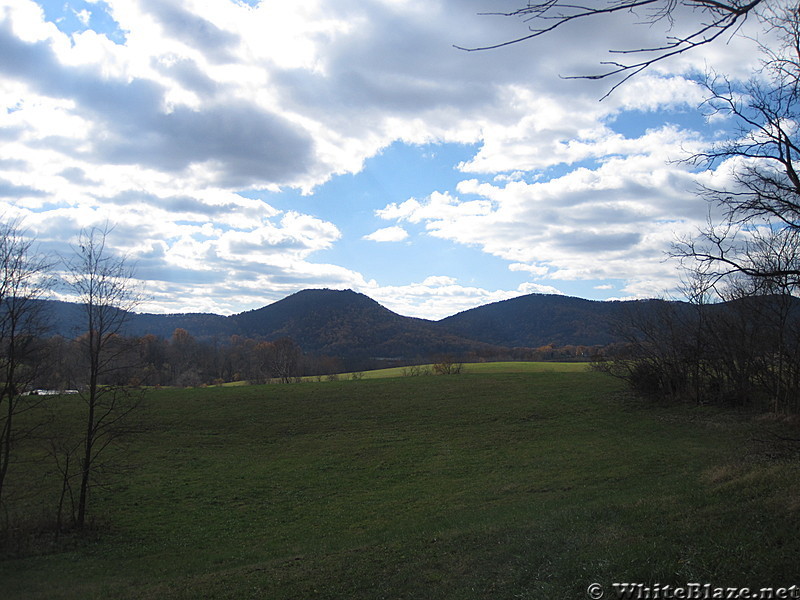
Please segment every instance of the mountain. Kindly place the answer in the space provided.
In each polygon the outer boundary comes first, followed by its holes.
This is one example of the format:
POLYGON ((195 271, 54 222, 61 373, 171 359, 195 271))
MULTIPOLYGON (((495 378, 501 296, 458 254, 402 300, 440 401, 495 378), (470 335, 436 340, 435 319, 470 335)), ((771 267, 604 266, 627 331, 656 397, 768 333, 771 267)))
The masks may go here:
MULTIPOLYGON (((134 336, 151 334, 168 339, 177 328, 184 328, 197 338, 204 339, 231 335, 229 317, 204 313, 176 314, 162 314, 131 313, 125 325, 124 334, 134 336)), ((84 308, 81 304, 48 300, 40 300, 50 333, 72 339, 86 331, 84 308)))
POLYGON ((208 340, 228 337, 236 332, 233 328, 233 322, 230 317, 207 313, 152 314, 133 313, 126 326, 127 335, 141 336, 151 334, 168 339, 176 329, 180 328, 186 330, 193 336, 201 340, 208 340))
POLYGON ((445 352, 460 353, 489 349, 491 345, 441 330, 435 322, 398 315, 365 295, 348 290, 304 290, 265 307, 231 317, 240 335, 270 339, 289 336, 307 352, 345 357, 376 357, 387 358, 425 356, 445 352))
MULTIPOLYGON (((634 306, 640 310, 649 310, 661 301, 605 302, 555 295, 533 294, 485 305, 436 321, 402 316, 386 308, 366 295, 349 290, 309 289, 291 295, 265 307, 229 316, 199 313, 161 315, 132 313, 126 327, 125 334, 136 336, 151 334, 168 339, 177 328, 185 329, 198 340, 223 342, 233 335, 268 340, 290 337, 306 352, 340 357, 401 358, 428 357, 435 354, 496 353, 504 348, 577 345, 604 345, 615 341, 612 324, 634 306)), ((48 305, 54 332, 72 338, 81 332, 81 309, 80 305, 54 301, 43 301, 48 305)))
POLYGON ((661 300, 625 301, 594 301, 558 295, 531 294, 489 304, 465 311, 439 321, 442 327, 450 333, 491 344, 508 347, 538 347, 550 344, 558 346, 575 345, 595 346, 609 344, 618 340, 613 331, 614 323, 623 318, 634 306, 639 310, 646 310, 654 307, 661 300))

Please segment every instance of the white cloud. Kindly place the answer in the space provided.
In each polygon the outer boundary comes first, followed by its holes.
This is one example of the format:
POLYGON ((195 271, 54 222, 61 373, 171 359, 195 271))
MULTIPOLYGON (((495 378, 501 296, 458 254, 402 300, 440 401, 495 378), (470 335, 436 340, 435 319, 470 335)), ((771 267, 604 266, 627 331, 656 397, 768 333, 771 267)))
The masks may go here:
POLYGON ((413 223, 419 223, 424 221, 446 219, 458 216, 476 216, 488 214, 491 210, 491 203, 484 201, 477 201, 463 202, 453 197, 449 193, 433 192, 423 203, 413 198, 400 204, 392 203, 383 208, 376 211, 376 215, 384 219, 396 219, 400 221, 407 221, 413 223))
POLYGON ((450 286, 454 286, 457 282, 456 278, 448 276, 429 276, 423 280, 422 285, 432 287, 446 288, 450 286))
POLYGON ((421 282, 395 286, 381 286, 374 282, 357 289, 368 295, 388 308, 401 315, 438 320, 462 311, 490 303, 504 300, 532 292, 549 293, 560 293, 555 288, 530 284, 524 284, 515 290, 489 290, 474 286, 466 286, 459 284, 457 279, 449 276, 430 276, 421 282))
POLYGON ((391 226, 393 227, 381 228, 370 234, 363 236, 363 239, 378 242, 397 242, 405 240, 408 236, 408 232, 401 227, 397 226, 391 226))
POLYGON ((511 270, 556 280, 621 279, 627 281, 625 291, 635 294, 661 293, 676 281, 675 265, 666 261, 666 254, 677 234, 691 234, 706 221, 708 206, 694 194, 696 178, 685 166, 665 163, 665 156, 677 156, 695 141, 675 128, 670 127, 645 133, 641 138, 606 140, 593 149, 602 159, 596 168, 578 168, 560 177, 531 183, 515 180, 501 185, 466 179, 457 185, 459 193, 479 200, 465 200, 446 194, 434 193, 428 199, 391 204, 376 213, 384 219, 423 223, 431 235, 465 245, 477 245, 485 252, 509 261, 511 270))
POLYGON ((511 263, 508 268, 512 271, 521 271, 528 272, 535 276, 540 277, 545 276, 549 271, 548 267, 533 264, 515 263, 511 263))
POLYGON ((88 26, 91 18, 91 12, 85 9, 79 11, 73 11, 76 17, 84 26, 88 26))
POLYGON ((552 286, 543 285, 532 283, 523 283, 518 288, 518 292, 525 294, 531 294, 535 293, 540 294, 544 294, 565 295, 560 290, 552 286))

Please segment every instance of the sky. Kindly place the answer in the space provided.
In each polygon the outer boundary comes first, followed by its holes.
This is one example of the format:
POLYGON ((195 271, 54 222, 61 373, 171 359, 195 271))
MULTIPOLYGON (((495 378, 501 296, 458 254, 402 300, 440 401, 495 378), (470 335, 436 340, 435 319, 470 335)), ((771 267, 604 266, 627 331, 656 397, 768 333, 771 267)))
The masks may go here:
POLYGON ((548 37, 495 50, 472 52, 456 49, 500 42, 525 34, 529 25, 517 19, 480 14, 518 8, 521 0, 40 0, 0 0, 0 217, 20 220, 44 251, 68 257, 82 229, 109 226, 108 249, 131 263, 146 292, 141 312, 231 314, 258 308, 306 288, 353 289, 404 315, 436 320, 469 308, 530 293, 562 294, 597 300, 674 296, 681 273, 667 252, 677 238, 694 235, 709 219, 709 206, 697 196, 698 184, 725 181, 730 174, 724 163, 708 171, 680 160, 731 134, 732 122, 705 114, 698 78, 712 70, 736 79, 750 78, 758 64, 752 19, 738 35, 649 69, 603 98, 613 82, 564 78, 596 72, 610 49, 645 47, 669 24, 632 28, 635 14, 572 25, 548 37))

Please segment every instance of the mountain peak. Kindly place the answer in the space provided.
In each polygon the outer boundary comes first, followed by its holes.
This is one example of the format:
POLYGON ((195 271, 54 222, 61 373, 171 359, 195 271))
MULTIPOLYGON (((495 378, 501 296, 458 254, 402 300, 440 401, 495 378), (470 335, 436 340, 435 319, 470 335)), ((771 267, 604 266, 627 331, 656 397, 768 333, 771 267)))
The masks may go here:
POLYGON ((308 288, 290 295, 267 306, 273 306, 276 304, 287 302, 295 303, 300 302, 322 302, 338 304, 353 303, 376 305, 380 306, 376 301, 362 293, 354 291, 352 289, 308 288))
POLYGON ((256 314, 261 315, 269 313, 279 314, 284 318, 298 318, 309 312, 316 313, 323 312, 328 313, 341 310, 378 310, 393 314, 394 313, 366 295, 349 289, 343 290, 321 288, 302 290, 261 308, 234 315, 235 320, 248 320, 250 316, 256 314))

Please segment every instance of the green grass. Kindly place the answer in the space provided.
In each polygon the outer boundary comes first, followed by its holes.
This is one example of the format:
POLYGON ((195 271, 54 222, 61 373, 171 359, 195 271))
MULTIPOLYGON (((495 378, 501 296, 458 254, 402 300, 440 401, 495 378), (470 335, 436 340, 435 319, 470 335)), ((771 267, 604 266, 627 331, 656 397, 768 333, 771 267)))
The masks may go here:
POLYGON ((775 445, 776 433, 787 437, 789 425, 708 408, 646 405, 627 396, 618 382, 594 372, 474 373, 459 375, 151 392, 147 428, 125 451, 128 462, 141 466, 115 485, 96 492, 90 508, 100 523, 97 536, 49 554, 0 561, 1 598, 112 598, 427 599, 584 598, 587 584, 621 581, 677 585, 700 581, 720 585, 778 586, 796 584, 800 518, 799 462, 790 447, 775 445))
MULTIPOLYGON (((589 369, 589 363, 583 362, 536 362, 509 361, 503 362, 464 363, 462 373, 479 374, 513 373, 568 372, 581 372, 589 369)), ((394 367, 384 369, 370 370, 359 374, 365 379, 388 378, 406 376, 409 371, 409 367, 394 367)), ((345 373, 338 377, 346 379, 351 377, 352 373, 345 373)), ((422 369, 432 370, 432 365, 421 365, 422 369)))

